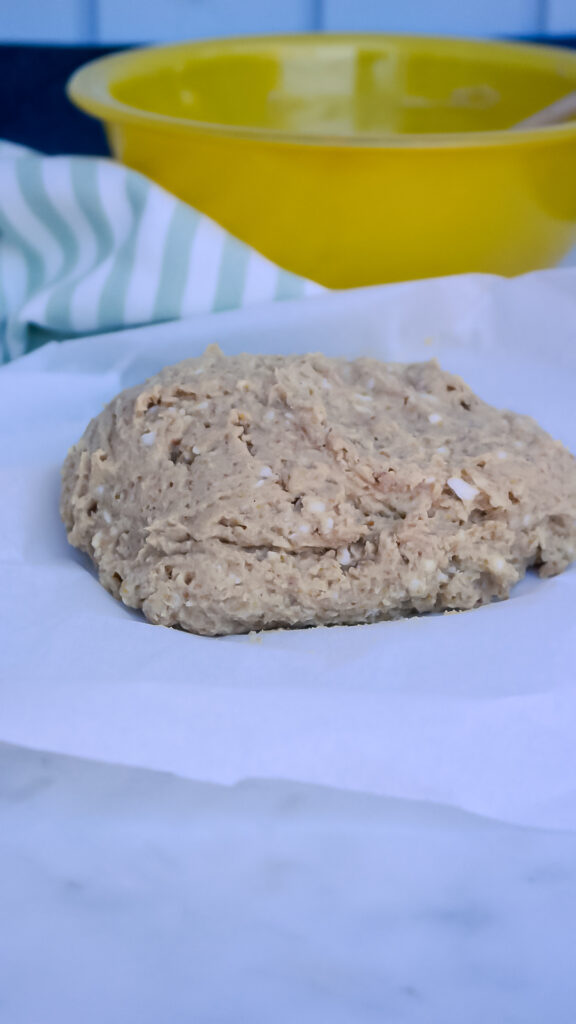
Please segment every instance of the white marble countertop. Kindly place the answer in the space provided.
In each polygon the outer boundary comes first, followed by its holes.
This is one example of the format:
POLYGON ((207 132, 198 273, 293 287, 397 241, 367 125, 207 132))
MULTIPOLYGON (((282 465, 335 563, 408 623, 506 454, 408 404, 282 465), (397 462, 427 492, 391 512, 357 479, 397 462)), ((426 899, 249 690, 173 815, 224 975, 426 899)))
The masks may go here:
POLYGON ((199 784, 159 773, 107 766, 0 745, 0 1021, 4 1024, 313 1024, 574 1024, 576 1010, 576 835, 505 826, 431 805, 412 804, 288 783, 251 782, 230 788, 199 784))

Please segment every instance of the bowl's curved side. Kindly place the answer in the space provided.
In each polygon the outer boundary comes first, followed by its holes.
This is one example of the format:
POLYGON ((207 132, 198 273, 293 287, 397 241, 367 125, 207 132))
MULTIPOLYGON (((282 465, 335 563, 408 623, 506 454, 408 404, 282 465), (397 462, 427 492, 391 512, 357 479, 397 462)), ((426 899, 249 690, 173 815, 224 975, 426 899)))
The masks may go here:
POLYGON ((107 129, 114 155, 211 217, 278 264, 329 287, 340 288, 465 272, 481 272, 511 275, 555 264, 576 241, 576 136, 550 139, 547 146, 526 144, 512 149, 488 146, 462 149, 355 148, 334 144, 319 147, 213 135, 199 131, 190 136, 175 135, 146 126, 108 122, 107 129))

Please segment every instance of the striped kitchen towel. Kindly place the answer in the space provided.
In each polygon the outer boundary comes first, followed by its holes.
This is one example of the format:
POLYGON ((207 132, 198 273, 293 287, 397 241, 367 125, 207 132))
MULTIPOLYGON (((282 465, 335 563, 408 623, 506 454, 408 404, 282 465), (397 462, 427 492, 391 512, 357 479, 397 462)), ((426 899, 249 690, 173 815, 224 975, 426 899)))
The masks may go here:
POLYGON ((80 157, 47 157, 11 143, 0 142, 0 362, 6 362, 48 341, 247 306, 322 292, 322 287, 283 270, 225 231, 222 227, 139 174, 111 160, 80 157))

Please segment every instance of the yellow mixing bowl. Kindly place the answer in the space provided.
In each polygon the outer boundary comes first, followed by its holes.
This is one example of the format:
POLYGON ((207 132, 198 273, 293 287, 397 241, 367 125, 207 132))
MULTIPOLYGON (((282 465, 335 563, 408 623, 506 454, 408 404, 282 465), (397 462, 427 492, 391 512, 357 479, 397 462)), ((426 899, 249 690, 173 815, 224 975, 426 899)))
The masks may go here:
POLYGON ((333 288, 470 271, 513 274, 554 264, 576 241, 576 123, 534 130, 510 131, 514 123, 576 88, 576 53, 559 49, 496 42, 366 34, 292 36, 206 41, 128 51, 94 61, 80 69, 69 82, 69 95, 78 106, 103 120, 113 154, 207 214, 280 265, 333 288))

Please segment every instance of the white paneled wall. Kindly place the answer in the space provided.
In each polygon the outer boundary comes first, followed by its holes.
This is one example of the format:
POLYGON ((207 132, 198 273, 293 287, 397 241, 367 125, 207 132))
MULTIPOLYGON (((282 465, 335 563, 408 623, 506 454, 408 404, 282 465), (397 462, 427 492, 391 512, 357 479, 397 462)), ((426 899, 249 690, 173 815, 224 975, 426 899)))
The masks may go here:
MULTIPOLYGON (((483 33, 526 34, 537 31, 537 20, 539 13, 539 0, 507 0, 479 2, 472 0, 401 0, 397 2, 380 0, 324 0, 325 15, 324 20, 326 29, 336 31, 351 29, 417 33, 423 31, 441 34, 479 34, 483 33)), ((566 0, 566 3, 576 4, 576 0, 566 0)))
POLYGON ((507 34, 576 33, 576 0, 0 0, 0 41, 53 41, 87 43, 136 42, 233 34, 347 29, 465 34, 507 34))
POLYGON ((549 30, 559 34, 576 32, 576 0, 548 0, 548 14, 549 30))
POLYGON ((103 41, 160 40, 234 34, 297 32, 311 28, 309 0, 222 0, 138 0, 99 0, 99 29, 103 41))
POLYGON ((88 23, 91 11, 90 6, 93 0, 12 0, 0 0, 0 41, 76 42, 85 40, 91 33, 91 27, 88 23))

